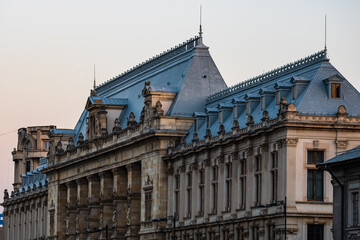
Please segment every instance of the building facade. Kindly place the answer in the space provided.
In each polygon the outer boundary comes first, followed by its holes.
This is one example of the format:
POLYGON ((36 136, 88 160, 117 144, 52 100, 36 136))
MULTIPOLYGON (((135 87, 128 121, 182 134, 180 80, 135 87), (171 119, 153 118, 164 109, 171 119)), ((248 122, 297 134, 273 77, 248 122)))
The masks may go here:
POLYGON ((349 239, 354 240, 360 238, 360 212, 359 210, 360 178, 359 174, 360 170, 360 146, 347 151, 323 163, 318 165, 322 169, 327 171, 332 175, 333 193, 334 197, 333 212, 334 219, 333 221, 334 239, 349 239))
POLYGON ((18 131, 18 141, 17 148, 12 152, 14 164, 14 176, 13 191, 9 194, 6 189, 4 193, 4 201, 2 204, 4 208, 4 235, 5 239, 45 239, 46 235, 47 215, 47 186, 48 180, 46 175, 40 172, 47 166, 46 157, 49 151, 50 143, 50 139, 49 134, 56 126, 34 126, 36 127, 20 128, 18 131))
MULTIPOLYGON (((46 193, 45 224, 45 238, 50 239, 236 239, 319 239, 332 239, 332 188, 329 174, 317 169, 315 165, 335 156, 338 152, 350 149, 360 144, 360 95, 330 63, 324 50, 301 60, 228 88, 210 55, 208 47, 204 45, 200 36, 185 42, 108 81, 92 90, 80 119, 74 129, 58 129, 54 127, 48 131, 49 147, 41 173, 46 175, 46 184, 41 185, 46 193)), ((41 238, 30 231, 16 236, 19 222, 13 210, 16 200, 22 205, 26 200, 23 196, 30 193, 24 179, 15 179, 14 194, 4 200, 6 233, 9 239, 41 238)))

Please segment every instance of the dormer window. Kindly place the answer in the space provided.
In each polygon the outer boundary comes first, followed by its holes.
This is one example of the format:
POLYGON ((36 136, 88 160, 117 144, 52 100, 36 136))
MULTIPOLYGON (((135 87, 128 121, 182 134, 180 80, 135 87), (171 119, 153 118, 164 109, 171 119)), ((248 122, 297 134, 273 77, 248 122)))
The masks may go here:
POLYGON ((279 105, 280 103, 280 91, 277 91, 276 94, 276 104, 279 105))
POLYGON ((340 98, 341 87, 340 83, 331 83, 331 98, 340 98))
POLYGON ((296 100, 296 86, 295 84, 292 88, 293 98, 293 100, 296 100))
POLYGON ((334 75, 322 81, 325 83, 325 84, 329 98, 334 99, 341 99, 342 93, 342 84, 345 79, 341 76, 337 74, 334 75))

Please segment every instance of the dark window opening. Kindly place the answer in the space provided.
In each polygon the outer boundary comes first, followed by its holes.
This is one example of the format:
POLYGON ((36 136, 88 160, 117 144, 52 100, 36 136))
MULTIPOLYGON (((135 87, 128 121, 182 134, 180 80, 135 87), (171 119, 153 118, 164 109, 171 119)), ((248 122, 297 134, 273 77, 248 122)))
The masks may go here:
POLYGON ((308 234, 307 240, 323 240, 323 225, 317 225, 309 224, 308 227, 308 234))
POLYGON ((340 83, 332 83, 331 86, 331 97, 334 98, 340 98, 340 83))

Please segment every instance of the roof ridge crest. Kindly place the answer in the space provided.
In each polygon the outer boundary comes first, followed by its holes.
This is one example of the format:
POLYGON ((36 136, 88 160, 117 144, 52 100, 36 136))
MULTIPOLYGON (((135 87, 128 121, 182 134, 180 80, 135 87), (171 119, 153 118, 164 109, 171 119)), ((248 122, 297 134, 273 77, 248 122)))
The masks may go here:
POLYGON ((100 90, 105 89, 107 89, 103 87, 111 87, 117 79, 124 78, 127 74, 129 78, 149 68, 159 64, 177 55, 195 47, 198 45, 199 36, 195 36, 195 37, 189 39, 182 43, 170 48, 166 50, 161 53, 154 56, 141 63, 134 66, 120 74, 100 84, 96 87, 96 90, 100 90))
POLYGON ((299 60, 292 62, 260 75, 256 76, 225 89, 211 95, 207 99, 206 103, 210 103, 227 96, 231 95, 240 91, 259 84, 273 79, 280 76, 285 75, 296 70, 305 66, 308 66, 326 59, 326 53, 325 49, 320 51, 299 60))

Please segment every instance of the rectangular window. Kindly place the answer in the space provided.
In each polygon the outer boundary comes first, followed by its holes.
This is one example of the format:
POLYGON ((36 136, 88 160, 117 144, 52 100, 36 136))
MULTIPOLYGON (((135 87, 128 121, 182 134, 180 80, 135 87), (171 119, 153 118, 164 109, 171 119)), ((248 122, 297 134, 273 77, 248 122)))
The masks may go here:
POLYGON ((176 175, 175 180, 175 217, 179 216, 179 212, 180 196, 180 175, 176 175))
POLYGON ((206 127, 209 128, 210 120, 209 119, 209 115, 207 115, 206 118, 206 127))
POLYGON ((246 114, 249 115, 250 113, 250 102, 247 102, 246 107, 246 114))
POLYGON ((152 202, 152 191, 147 191, 149 192, 145 192, 145 221, 149 221, 153 220, 151 218, 152 202))
POLYGON ((230 211, 231 207, 232 187, 232 164, 230 161, 227 165, 226 163, 226 178, 225 182, 226 186, 226 193, 225 198, 226 196, 226 202, 225 211, 230 211))
POLYGON ((307 176, 307 196, 308 200, 315 201, 323 201, 323 171, 318 169, 316 169, 315 164, 321 163, 324 162, 324 151, 315 151, 309 150, 308 153, 308 157, 307 161, 308 165, 307 176))
POLYGON ((48 141, 44 141, 43 145, 43 149, 45 150, 49 150, 50 146, 50 142, 48 141))
POLYGON ((216 213, 217 211, 217 206, 218 188, 218 167, 216 166, 215 165, 212 169, 212 202, 212 213, 216 213))
POLYGON ((188 203, 187 208, 188 206, 187 211, 188 217, 192 216, 191 215, 192 203, 192 172, 189 172, 187 175, 188 184, 187 187, 187 205, 188 203))
POLYGON ((261 110, 264 110, 265 108, 265 99, 263 95, 261 98, 261 110))
POLYGON ((340 98, 340 83, 331 83, 331 98, 340 98))
POLYGON ((323 200, 323 171, 318 170, 314 170, 310 169, 312 170, 308 170, 308 181, 307 179, 308 186, 308 190, 307 194, 308 200, 312 200, 321 201, 323 200))
POLYGON ((280 103, 280 91, 277 91, 276 94, 276 104, 279 105, 280 103))
POLYGON ((271 155, 271 183, 272 189, 271 200, 272 202, 276 202, 277 201, 278 183, 278 156, 277 152, 272 152, 271 155))
POLYGON ((26 172, 30 172, 31 170, 31 162, 32 161, 28 160, 26 162, 26 172))
POLYGON ((296 100, 296 86, 295 84, 292 88, 293 98, 293 100, 296 100))
POLYGON ((307 239, 310 240, 323 240, 323 225, 320 225, 308 224, 308 234, 307 239))
POLYGON ((205 173, 203 169, 202 168, 199 172, 199 192, 200 202, 199 211, 199 215, 203 215, 204 209, 204 194, 205 178, 205 173))
POLYGON ((246 159, 242 159, 240 162, 240 192, 240 206, 239 204, 240 209, 245 209, 246 205, 246 159))
POLYGON ((324 159, 324 151, 308 151, 308 164, 315 164, 322 163, 324 159))
POLYGON ((261 156, 259 155, 255 157, 255 166, 256 164, 255 171, 255 197, 256 205, 260 205, 261 203, 261 184, 262 180, 261 171, 262 169, 261 156))
POLYGON ((197 119, 195 119, 194 122, 194 130, 196 133, 197 129, 197 119))
POLYGON ((233 109, 233 118, 236 119, 237 117, 237 106, 234 106, 233 109))
POLYGON ((359 192, 353 192, 352 195, 352 225, 354 226, 358 226, 359 222, 359 192))
POLYGON ((222 111, 220 111, 219 114, 219 124, 222 124, 222 111))

